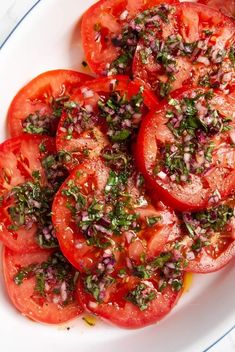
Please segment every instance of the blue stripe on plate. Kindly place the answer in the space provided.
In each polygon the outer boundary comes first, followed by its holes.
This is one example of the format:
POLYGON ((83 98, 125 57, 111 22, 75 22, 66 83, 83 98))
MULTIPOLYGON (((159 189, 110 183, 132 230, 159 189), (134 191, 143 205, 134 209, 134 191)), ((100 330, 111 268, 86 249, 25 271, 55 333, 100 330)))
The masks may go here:
POLYGON ((19 21, 11 31, 8 36, 4 39, 3 43, 0 45, 0 49, 2 49, 2 48, 8 40, 18 27, 21 23, 28 15, 38 4, 39 2, 40 4, 41 0, 38 0, 25 14, 19 21))
MULTIPOLYGON (((38 0, 25 14, 19 21, 11 31, 8 36, 7 36, 3 42, 0 47, 1 50, 2 48, 21 23, 30 13, 42 0, 38 0)), ((224 338, 226 336, 235 328, 235 326, 234 326, 229 330, 222 336, 207 348, 201 352, 206 352, 208 351, 224 338)))
POLYGON ((207 348, 202 352, 206 352, 208 351, 213 347, 219 342, 226 336, 235 329, 235 325, 230 329, 223 335, 217 340, 213 343, 207 348))

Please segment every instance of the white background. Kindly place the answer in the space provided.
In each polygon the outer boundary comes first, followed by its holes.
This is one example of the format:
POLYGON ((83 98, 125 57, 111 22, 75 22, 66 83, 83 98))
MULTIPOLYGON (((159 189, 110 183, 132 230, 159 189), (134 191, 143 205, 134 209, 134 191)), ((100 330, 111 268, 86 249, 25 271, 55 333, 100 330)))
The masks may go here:
MULTIPOLYGON (((0 47, 4 41, 8 36, 11 31, 19 21, 25 14, 37 1, 35 0, 0 0, 0 47)), ((235 352, 235 330, 234 330, 219 342, 215 346, 210 349, 210 352, 235 352)), ((180 352, 179 350, 174 352, 180 352)), ((202 352, 201 350, 197 352, 202 352)), ((45 1, 47 0, 40 0, 45 1)), ((78 1, 80 0, 75 0, 78 1)), ((0 344, 1 346, 1 341, 0 344)))

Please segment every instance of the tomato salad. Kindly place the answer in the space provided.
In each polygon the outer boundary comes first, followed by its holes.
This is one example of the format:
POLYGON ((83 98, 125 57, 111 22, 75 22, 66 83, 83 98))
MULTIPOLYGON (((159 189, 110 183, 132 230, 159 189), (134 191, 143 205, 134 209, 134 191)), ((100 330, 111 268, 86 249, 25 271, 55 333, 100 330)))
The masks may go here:
POLYGON ((88 311, 122 328, 140 328, 157 322, 171 312, 184 290, 186 272, 207 273, 219 270, 235 258, 235 123, 235 26, 232 2, 208 1, 189 2, 152 0, 99 0, 83 14, 81 29, 82 42, 87 62, 97 77, 70 70, 63 69, 44 72, 27 83, 14 97, 8 111, 7 121, 10 138, 0 145, 0 239, 3 244, 3 269, 6 288, 13 305, 25 316, 36 321, 52 324, 64 323, 88 311))

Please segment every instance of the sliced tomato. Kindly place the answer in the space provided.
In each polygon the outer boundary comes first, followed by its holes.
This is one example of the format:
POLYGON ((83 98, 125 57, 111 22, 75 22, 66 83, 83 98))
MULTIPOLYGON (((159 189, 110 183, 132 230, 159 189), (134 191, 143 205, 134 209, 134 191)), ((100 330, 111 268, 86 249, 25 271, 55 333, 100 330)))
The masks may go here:
POLYGON ((235 229, 234 206, 234 196, 227 199, 214 206, 211 206, 204 210, 198 212, 188 213, 190 212, 183 213, 180 217, 181 225, 181 229, 173 241, 169 238, 168 242, 164 246, 164 250, 169 252, 184 264, 184 270, 186 271, 200 273, 209 273, 219 270, 231 261, 235 256, 235 229))
POLYGON ((233 0, 198 0, 198 2, 220 10, 221 11, 226 15, 228 16, 235 17, 235 1, 233 0))
POLYGON ((234 40, 235 26, 234 21, 229 19, 220 12, 215 9, 200 4, 190 3, 182 3, 171 7, 172 11, 168 19, 168 23, 156 27, 154 23, 150 23, 145 29, 145 34, 138 44, 133 63, 133 71, 134 77, 145 82, 148 88, 153 90, 158 96, 163 97, 167 96, 171 91, 187 85, 200 86, 216 88, 229 92, 234 84, 235 75, 234 64, 234 40))
MULTIPOLYGON (((36 239, 36 233, 42 241, 45 237, 41 231, 46 231, 45 234, 48 239, 45 243, 46 247, 50 245, 50 239, 52 247, 57 245, 56 237, 52 236, 53 232, 50 217, 50 209, 53 193, 56 192, 57 183, 57 176, 59 176, 59 181, 63 180, 63 171, 63 167, 57 170, 52 162, 56 151, 55 146, 55 142, 53 138, 44 136, 27 135, 8 140, 0 145, 0 164, 1 168, 0 173, 1 182, 0 235, 0 239, 8 247, 17 252, 28 252, 40 248, 36 239), (45 226, 41 227, 38 225, 45 221, 45 226), (53 175, 47 173, 49 168, 53 175), (43 164, 47 159, 49 163, 43 164), (38 215, 34 214, 34 210, 38 215), (41 230, 39 234, 39 226, 41 230)), ((40 242, 42 246, 45 246, 40 242)))
POLYGON ((170 210, 160 207, 154 208, 145 193, 142 186, 138 186, 138 175, 134 172, 125 171, 117 172, 107 167, 101 159, 96 159, 85 162, 76 168, 64 183, 54 199, 53 208, 53 222, 61 250, 71 263, 82 272, 93 269, 99 260, 106 254, 105 250, 114 251, 115 261, 119 261, 120 253, 120 248, 125 248, 136 263, 140 262, 142 256, 153 257, 158 254, 172 233, 172 229, 176 224, 176 218, 170 210), (166 228, 165 232, 161 229, 166 228))
POLYGON ((91 79, 91 77, 85 74, 70 70, 53 70, 51 71, 45 72, 36 77, 24 86, 16 95, 11 103, 8 113, 8 130, 11 137, 15 137, 25 133, 36 134, 44 134, 52 136, 55 135, 63 104, 64 101, 68 100, 70 96, 77 87, 86 81, 91 79))
MULTIPOLYGON (((141 12, 154 6, 161 4, 160 0, 111 0, 100 0, 90 7, 83 16, 81 29, 83 46, 88 64, 93 71, 98 74, 103 74, 107 73, 108 65, 118 58, 121 53, 121 47, 115 46, 115 41, 119 36, 124 28, 127 27, 131 20, 141 12)), ((165 3, 174 3, 178 1, 167 0, 165 3)), ((131 43, 130 49, 132 49, 133 43, 131 43)))
POLYGON ((149 114, 142 123, 139 134, 135 153, 140 170, 146 178, 152 196, 162 196, 165 202, 177 209, 187 211, 206 208, 210 204, 226 197, 234 191, 234 177, 235 173, 233 159, 234 152, 231 143, 233 139, 235 113, 233 99, 218 92, 211 95, 211 91, 201 89, 184 89, 174 92, 168 102, 162 103, 156 112, 149 114))
POLYGON ((83 310, 76 300, 74 295, 73 280, 76 272, 72 266, 58 253, 56 254, 50 251, 40 250, 34 253, 22 254, 18 254, 5 247, 3 251, 3 269, 5 282, 8 294, 14 306, 25 316, 33 320, 50 324, 57 324, 66 322, 76 317, 81 314, 83 310), (52 258, 54 258, 54 262, 52 265, 52 258))
POLYGON ((56 139, 57 150, 65 155, 65 161, 66 165, 70 171, 85 159, 89 159, 100 156, 106 147, 109 147, 116 142, 119 143, 131 138, 142 120, 148 111, 155 108, 157 103, 155 98, 152 93, 145 89, 138 83, 133 82, 126 76, 112 76, 112 77, 96 79, 89 82, 77 89, 71 97, 71 102, 67 104, 67 108, 64 108, 57 132, 56 139), (114 133, 123 135, 114 140, 114 133), (123 132, 127 132, 126 140, 123 132))
POLYGON ((151 279, 141 279, 132 275, 123 274, 123 269, 119 275, 112 274, 107 277, 97 277, 97 275, 90 275, 82 278, 77 287, 77 298, 86 309, 106 320, 121 327, 130 329, 143 327, 158 322, 170 312, 177 302, 182 292, 182 288, 175 290, 168 284, 164 289, 159 290, 160 279, 158 274, 152 276, 151 279), (122 278, 118 277, 122 274, 122 278))
POLYGON ((43 168, 41 162, 45 157, 56 152, 55 139, 48 137, 28 135, 9 139, 0 145, 0 197, 6 192, 10 192, 12 188, 29 180, 33 180, 33 173, 38 171, 41 175, 41 180, 43 184, 46 184, 46 176, 43 168))

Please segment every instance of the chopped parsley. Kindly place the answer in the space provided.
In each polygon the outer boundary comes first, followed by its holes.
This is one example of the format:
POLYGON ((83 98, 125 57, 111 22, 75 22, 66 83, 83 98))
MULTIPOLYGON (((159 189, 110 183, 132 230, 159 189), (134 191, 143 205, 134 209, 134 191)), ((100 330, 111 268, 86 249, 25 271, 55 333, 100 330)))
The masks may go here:
POLYGON ((193 214, 193 218, 194 218, 200 222, 200 226, 204 229, 208 229, 208 230, 212 229, 215 231, 223 231, 225 227, 234 215, 233 212, 233 208, 227 205, 219 205, 219 206, 200 212, 193 214))
POLYGON ((36 240, 41 247, 46 248, 57 247, 58 245, 51 219, 51 207, 53 199, 54 192, 51 188, 45 187, 41 187, 38 181, 32 182, 29 181, 12 189, 14 203, 8 208, 9 216, 10 214, 11 223, 8 228, 15 231, 19 229, 23 226, 27 229, 32 228, 33 224, 37 224, 36 240))
POLYGON ((213 97, 213 93, 211 90, 205 93, 198 90, 194 97, 184 97, 180 100, 176 99, 169 99, 169 107, 166 113, 167 126, 174 136, 176 141, 175 144, 166 144, 161 147, 159 151, 159 157, 160 161, 154 166, 154 174, 157 175, 162 171, 171 178, 172 181, 177 183, 186 182, 190 182, 191 178, 191 174, 200 174, 210 167, 213 159, 212 156, 215 146, 213 142, 208 141, 208 137, 211 138, 217 134, 226 132, 231 128, 230 123, 232 118, 222 116, 219 111, 213 108, 210 102, 213 97))
POLYGON ((139 117, 141 117, 143 106, 143 88, 140 88, 140 91, 129 100, 124 93, 122 97, 118 92, 114 92, 106 99, 100 99, 98 102, 99 112, 101 117, 105 118, 108 128, 107 134, 112 142, 122 143, 128 140, 130 136, 133 136, 133 132, 135 132, 139 125, 139 117))
POLYGON ((89 275, 85 278, 84 282, 85 288, 93 297, 97 302, 101 302, 103 301, 106 289, 114 283, 115 283, 115 279, 108 275, 99 275, 101 276, 93 275, 89 275))
POLYGON ((157 297, 156 290, 147 286, 143 283, 142 283, 138 285, 131 291, 129 291, 126 297, 126 300, 130 301, 130 302, 139 307, 140 310, 143 311, 147 309, 151 301, 152 301, 157 297))
POLYGON ((40 111, 34 111, 36 112, 30 114, 23 120, 22 124, 23 130, 25 133, 32 134, 37 134, 44 135, 55 136, 57 129, 58 124, 62 113, 63 107, 64 102, 68 100, 68 96, 65 96, 55 99, 53 98, 50 104, 51 112, 42 115, 40 111))
POLYGON ((160 216, 154 216, 150 217, 147 217, 146 220, 147 225, 150 227, 154 226, 154 225, 162 220, 162 217, 160 216))
POLYGON ((168 23, 168 18, 173 8, 168 5, 161 4, 161 5, 152 8, 142 12, 135 18, 123 28, 122 33, 116 37, 112 37, 112 44, 116 47, 120 48, 121 53, 118 58, 113 61, 108 68, 108 75, 122 74, 126 74, 131 72, 131 65, 138 41, 144 36, 146 31, 148 31, 148 26, 151 25, 156 29, 160 30, 160 22, 164 23, 168 23), (156 16, 158 16, 158 20, 155 20, 156 16))

